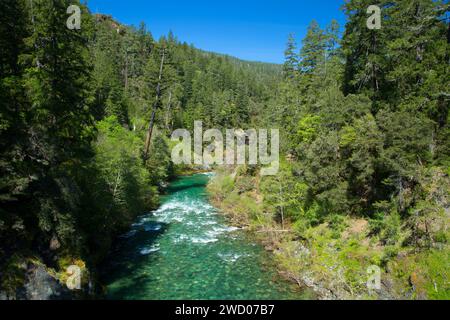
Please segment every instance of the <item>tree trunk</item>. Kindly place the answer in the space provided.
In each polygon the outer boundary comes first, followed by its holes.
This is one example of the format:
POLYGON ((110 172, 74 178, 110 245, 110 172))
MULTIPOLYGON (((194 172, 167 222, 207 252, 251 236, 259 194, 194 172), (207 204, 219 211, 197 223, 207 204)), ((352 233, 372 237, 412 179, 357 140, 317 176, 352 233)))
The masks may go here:
POLYGON ((148 160, 148 156, 151 144, 151 140, 153 132, 154 122, 157 108, 159 104, 161 95, 161 83, 163 68, 165 57, 165 49, 163 48, 160 67, 157 87, 156 90, 156 96, 154 104, 153 103, 152 113, 148 129, 148 131, 145 144, 144 157, 144 164, 148 160))
MULTIPOLYGON (((33 4, 33 0, 30 0, 31 19, 31 21, 33 28, 33 33, 37 32, 36 31, 35 22, 34 9, 33 4)), ((39 70, 41 67, 40 61, 38 56, 36 56, 36 65, 39 70)), ((34 43, 34 48, 36 51, 37 53, 38 49, 37 43, 34 43)))
POLYGON ((279 181, 279 188, 281 204, 280 208, 281 210, 281 219, 282 229, 284 229, 284 201, 283 192, 282 188, 281 181, 279 181))
POLYGON ((169 125, 169 120, 171 109, 172 92, 170 90, 169 94, 169 98, 166 112, 165 121, 165 126, 167 130, 170 130, 169 125))
MULTIPOLYGON (((379 90, 379 86, 377 76, 376 66, 373 62, 372 67, 372 85, 374 92, 378 92, 379 90)), ((376 53, 377 49, 377 39, 374 32, 372 34, 372 52, 375 53, 376 53)))
POLYGON ((128 93, 128 74, 129 70, 128 63, 128 51, 126 51, 125 62, 125 71, 124 69, 125 76, 124 74, 125 82, 125 92, 128 93))

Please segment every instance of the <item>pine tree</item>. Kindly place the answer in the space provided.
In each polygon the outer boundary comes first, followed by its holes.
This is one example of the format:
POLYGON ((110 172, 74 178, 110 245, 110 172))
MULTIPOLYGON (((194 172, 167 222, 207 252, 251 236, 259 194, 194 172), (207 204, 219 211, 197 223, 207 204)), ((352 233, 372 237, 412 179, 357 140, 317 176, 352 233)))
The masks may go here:
POLYGON ((325 31, 325 36, 326 42, 325 46, 326 50, 326 55, 327 59, 329 59, 334 56, 338 53, 338 48, 340 44, 340 28, 339 23, 335 20, 333 19, 329 25, 327 27, 325 31))
POLYGON ((0 211, 0 267, 8 255, 22 245, 26 233, 31 231, 26 224, 33 215, 30 211, 25 209, 22 202, 29 201, 28 189, 33 180, 33 171, 26 161, 28 141, 27 126, 27 118, 28 104, 23 85, 23 78, 24 66, 20 61, 20 56, 26 49, 25 39, 29 35, 28 24, 28 17, 25 2, 21 0, 4 0, 0 12, 0 153, 0 211), (14 230, 13 226, 19 227, 14 230))
MULTIPOLYGON (((88 55, 87 44, 88 38, 87 29, 69 30, 66 26, 67 15, 66 11, 72 1, 60 0, 33 0, 29 11, 33 19, 31 35, 27 40, 30 54, 24 57, 29 64, 25 73, 25 85, 31 106, 27 112, 27 131, 29 135, 29 144, 27 155, 29 165, 34 166, 35 181, 32 192, 34 205, 38 205, 37 212, 40 230, 44 233, 41 240, 48 241, 50 236, 69 244, 75 244, 80 238, 74 235, 79 192, 74 179, 67 173, 77 171, 78 165, 89 151, 92 137, 92 118, 87 102, 87 93, 90 69, 87 61, 88 55)), ((88 15, 83 17, 89 19, 88 15)))
POLYGON ((250 100, 248 96, 248 91, 244 83, 242 81, 238 83, 236 91, 236 105, 235 122, 235 126, 241 127, 249 122, 249 106, 250 100))
POLYGON ((396 104, 398 108, 407 110, 424 112, 442 127, 445 123, 449 100, 445 93, 448 89, 448 54, 447 25, 442 19, 445 9, 442 1, 434 1, 430 0, 420 1, 399 1, 388 10, 392 23, 392 37, 388 40, 388 45, 392 68, 388 73, 389 81, 396 86, 396 94, 391 97, 392 104, 396 104))
POLYGON ((327 40, 317 21, 313 20, 309 25, 306 37, 303 39, 302 43, 303 43, 300 54, 300 69, 303 73, 308 74, 312 74, 320 64, 324 62, 326 53, 325 51, 327 43, 327 40))
POLYGON ((288 38, 286 49, 284 54, 285 58, 285 61, 283 67, 283 71, 285 79, 293 79, 297 70, 298 66, 298 61, 296 45, 294 35, 290 34, 288 38))
POLYGON ((365 93, 373 99, 373 107, 375 112, 379 108, 378 103, 384 96, 388 92, 390 87, 385 78, 385 75, 388 69, 387 54, 386 55, 387 45, 386 40, 390 33, 389 20, 382 17, 382 26, 381 30, 371 30, 367 28, 367 20, 369 16, 366 9, 371 5, 378 5, 385 16, 389 2, 384 0, 377 3, 367 0, 350 0, 345 4, 344 8, 348 18, 343 39, 343 51, 346 58, 346 62, 343 87, 345 94, 356 93, 365 93))

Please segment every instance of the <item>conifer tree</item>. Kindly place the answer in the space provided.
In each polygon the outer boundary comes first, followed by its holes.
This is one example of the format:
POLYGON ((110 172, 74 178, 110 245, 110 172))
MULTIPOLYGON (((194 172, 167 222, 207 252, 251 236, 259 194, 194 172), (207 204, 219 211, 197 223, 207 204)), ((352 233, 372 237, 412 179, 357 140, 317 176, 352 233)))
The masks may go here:
POLYGON ((388 66, 386 50, 387 46, 386 40, 390 31, 388 19, 383 19, 386 13, 386 9, 389 5, 388 1, 378 1, 377 3, 367 0, 349 0, 344 6, 348 21, 346 26, 342 44, 346 62, 343 87, 345 94, 356 93, 365 93, 373 99, 374 111, 378 109, 378 102, 383 99, 383 95, 387 93, 390 88, 385 78, 388 66), (380 30, 367 28, 367 19, 370 17, 366 10, 372 5, 378 5, 382 11, 382 25, 380 30))
POLYGON ((293 79, 297 70, 298 66, 298 62, 297 51, 294 35, 290 34, 287 42, 286 49, 284 54, 285 58, 285 61, 283 67, 283 71, 285 79, 293 79))
POLYGON ((27 112, 27 132, 29 136, 29 145, 27 156, 30 165, 34 167, 35 180, 32 192, 34 196, 33 203, 37 206, 39 226, 43 234, 42 241, 49 241, 50 237, 74 245, 80 238, 74 235, 76 215, 79 208, 76 200, 79 195, 76 183, 68 173, 74 170, 89 150, 92 137, 92 117, 87 102, 87 93, 90 69, 88 64, 87 35, 88 29, 71 30, 66 27, 67 15, 66 10, 73 2, 64 0, 33 0, 29 9, 32 20, 31 33, 27 41, 29 54, 23 58, 29 64, 24 75, 26 88, 30 106, 27 112))
POLYGON ((317 21, 313 20, 309 25, 306 37, 303 39, 302 43, 303 43, 300 54, 300 69, 302 73, 309 74, 314 73, 319 64, 323 63, 326 57, 326 52, 325 51, 327 43, 327 40, 324 34, 324 32, 320 27, 317 21))

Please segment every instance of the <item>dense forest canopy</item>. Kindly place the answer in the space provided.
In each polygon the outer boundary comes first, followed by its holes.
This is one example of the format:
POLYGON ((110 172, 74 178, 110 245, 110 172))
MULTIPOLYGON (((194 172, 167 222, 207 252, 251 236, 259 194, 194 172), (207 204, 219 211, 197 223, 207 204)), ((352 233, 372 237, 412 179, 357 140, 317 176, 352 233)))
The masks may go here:
POLYGON ((258 180, 251 168, 241 168, 234 180, 225 175, 216 179, 211 188, 221 206, 232 213, 232 218, 246 216, 249 224, 266 231, 289 277, 299 282, 308 282, 312 278, 327 288, 327 297, 367 297, 365 289, 366 268, 373 264, 380 266, 386 274, 385 288, 393 297, 426 298, 449 298, 447 266, 450 259, 448 247, 449 203, 449 60, 450 27, 446 17, 450 5, 440 1, 376 1, 382 12, 381 29, 370 29, 366 26, 370 1, 350 0, 343 7, 348 19, 342 35, 336 20, 323 27, 313 20, 299 50, 294 35, 288 38, 283 69, 283 80, 279 82, 272 97, 258 117, 258 124, 268 127, 277 124, 282 130, 282 152, 285 156, 279 175, 258 180), (281 228, 290 230, 293 234, 281 236, 272 230, 281 228), (257 191, 263 198, 262 202, 254 197, 254 185, 258 185, 257 191))
POLYGON ((94 269, 110 248, 113 237, 125 229, 138 214, 157 206, 159 193, 165 182, 176 173, 170 159, 169 134, 178 127, 192 128, 194 120, 203 119, 205 126, 238 127, 247 123, 258 113, 258 106, 270 98, 270 88, 274 88, 281 72, 281 66, 239 60, 228 56, 205 52, 177 40, 172 33, 156 41, 143 23, 138 27, 126 27, 108 16, 90 14, 88 8, 78 3, 82 13, 80 31, 66 28, 68 16, 66 10, 73 1, 57 0, 7 0, 2 3, 1 22, 1 118, 1 158, 0 261, 1 287, 13 296, 23 281, 23 263, 35 258, 43 261, 47 266, 63 271, 69 265, 75 263, 94 269), (155 127, 148 159, 143 158, 144 144, 153 110, 155 110, 155 127), (163 51, 165 55, 160 81, 158 81, 163 51), (155 104, 158 90, 161 98, 155 104))
MULTIPOLYGON (((137 215, 158 205, 158 197, 166 182, 182 169, 172 164, 170 134, 177 128, 193 129, 194 121, 201 120, 205 128, 281 128, 281 169, 277 176, 258 179, 258 167, 234 168, 234 181, 225 176, 210 187, 222 202, 247 203, 238 213, 251 220, 294 230, 279 241, 279 247, 300 243, 312 246, 341 239, 343 230, 355 219, 369 221, 364 254, 347 257, 343 267, 347 289, 356 293, 362 288, 358 276, 364 268, 354 266, 353 260, 364 266, 375 263, 386 269, 402 253, 424 261, 424 292, 416 293, 415 298, 449 298, 448 267, 450 164, 449 95, 450 28, 446 16, 450 6, 444 1, 422 0, 396 1, 375 1, 382 10, 382 29, 367 29, 367 7, 375 3, 364 0, 347 0, 342 6, 348 18, 343 33, 336 20, 323 27, 313 20, 300 47, 293 35, 289 36, 283 65, 244 61, 224 55, 202 51, 179 41, 172 33, 156 40, 145 25, 125 26, 105 15, 94 15, 78 1, 60 0, 2 0, 0 15, 0 289, 13 298, 23 282, 27 263, 38 261, 55 270, 62 277, 68 265, 77 264, 90 271, 95 280, 96 269, 107 253, 115 236, 127 228, 137 215), (82 29, 72 30, 66 27, 67 7, 74 3, 82 9, 82 29), (255 192, 262 196, 258 201, 251 199, 255 192), (328 231, 318 230, 326 225, 328 231)), ((412 267, 406 271, 400 267, 395 271, 410 276, 412 267)), ((345 239, 342 249, 353 246, 345 239)))

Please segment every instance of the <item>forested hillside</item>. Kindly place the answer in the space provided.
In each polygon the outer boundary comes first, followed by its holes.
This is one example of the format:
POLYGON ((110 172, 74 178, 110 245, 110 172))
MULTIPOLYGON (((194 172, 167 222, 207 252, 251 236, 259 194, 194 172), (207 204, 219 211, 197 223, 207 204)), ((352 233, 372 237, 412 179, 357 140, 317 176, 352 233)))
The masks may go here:
POLYGON ((26 281, 26 272, 42 265, 63 282, 67 276, 66 267, 75 264, 91 277, 83 277, 83 287, 96 288, 97 266, 109 251, 114 236, 128 227, 136 216, 158 206, 158 196, 164 184, 177 172, 170 160, 169 137, 173 129, 193 126, 193 120, 203 119, 206 126, 238 127, 258 113, 261 104, 270 98, 270 93, 281 73, 280 66, 245 62, 229 57, 204 52, 179 41, 171 34, 158 40, 154 39, 144 24, 137 28, 125 26, 107 16, 90 14, 87 8, 82 6, 81 30, 71 30, 66 27, 68 0, 4 0, 0 12, 0 87, 0 173, 0 290, 10 298, 29 298, 17 294, 26 281), (144 148, 154 110, 154 120, 148 156, 144 148))
POLYGON ((450 260, 449 239, 450 192, 449 69, 450 29, 444 13, 450 8, 441 1, 378 1, 383 13, 382 30, 369 30, 366 26, 367 17, 366 10, 373 2, 350 0, 343 6, 348 20, 342 35, 336 21, 325 27, 312 20, 299 50, 294 37, 290 35, 285 54, 284 75, 266 106, 257 116, 260 127, 281 128, 282 165, 277 176, 260 178, 253 167, 241 167, 222 172, 209 187, 216 204, 225 210, 236 224, 249 226, 257 231, 270 249, 274 251, 287 277, 316 289, 325 298, 450 298, 448 269, 450 260), (367 269, 371 264, 382 268, 382 290, 369 294, 366 287, 367 269))

